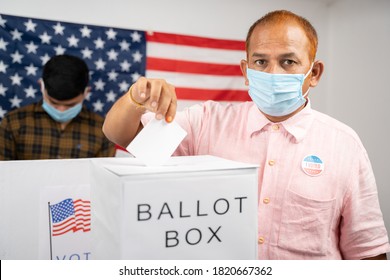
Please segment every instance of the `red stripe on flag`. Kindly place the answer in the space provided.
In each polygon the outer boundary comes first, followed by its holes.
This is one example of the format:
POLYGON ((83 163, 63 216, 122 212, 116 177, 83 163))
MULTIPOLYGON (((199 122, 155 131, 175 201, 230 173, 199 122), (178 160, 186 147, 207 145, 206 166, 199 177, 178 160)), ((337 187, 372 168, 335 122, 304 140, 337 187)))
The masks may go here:
POLYGON ((66 233, 70 231, 74 231, 75 225, 75 219, 73 215, 65 220, 60 224, 57 224, 53 225, 53 236, 58 236, 66 233))
POLYGON ((147 32, 146 37, 147 43, 151 43, 149 49, 146 62, 146 76, 154 77, 158 75, 175 86, 178 100, 186 100, 203 101, 207 100, 224 101, 251 101, 246 89, 238 85, 238 80, 242 75, 239 63, 241 54, 245 54, 245 41, 211 38, 155 32, 147 32))
POLYGON ((64 220, 60 223, 57 223, 53 226, 58 229, 59 229, 65 226, 66 227, 71 222, 73 223, 74 218, 75 217, 71 216, 70 217, 64 220))
POLYGON ((245 50, 245 42, 237 40, 217 39, 203 37, 184 35, 173 34, 156 32, 147 32, 146 39, 147 41, 152 42, 190 46, 208 48, 222 49, 231 50, 245 50))
POLYGON ((210 63, 204 63, 191 61, 187 61, 168 59, 159 58, 151 57, 147 57, 146 68, 150 70, 166 71, 199 74, 217 75, 226 76, 241 76, 242 74, 241 70, 239 65, 214 64, 210 63))
POLYGON ((175 88, 178 99, 195 100, 204 100, 227 101, 249 101, 251 100, 249 96, 247 91, 243 90, 239 90, 227 89, 226 90, 220 89, 212 90, 214 89, 207 89, 185 88, 179 88, 177 87, 175 88))
POLYGON ((91 230, 91 226, 90 219, 91 221, 90 206, 90 201, 82 200, 83 199, 79 199, 74 201, 75 215, 75 224, 76 224, 73 231, 75 232, 79 230, 83 230, 83 232, 86 232, 91 230))
POLYGON ((90 201, 82 200, 83 199, 78 199, 74 201, 75 208, 77 203, 78 206, 79 205, 83 204, 89 207, 90 207, 90 201))

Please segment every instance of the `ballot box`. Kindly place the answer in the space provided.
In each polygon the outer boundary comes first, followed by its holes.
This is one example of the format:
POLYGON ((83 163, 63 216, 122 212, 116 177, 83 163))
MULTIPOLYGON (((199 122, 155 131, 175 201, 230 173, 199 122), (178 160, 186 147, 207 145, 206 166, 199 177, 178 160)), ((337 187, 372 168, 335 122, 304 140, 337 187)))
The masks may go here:
POLYGON ((134 158, 123 159, 118 162, 91 160, 90 176, 92 223, 92 259, 257 259, 257 203, 258 199, 257 166, 235 162, 211 156, 194 156, 192 157, 172 157, 164 166, 146 167, 134 158))
POLYGON ((228 161, 212 157, 172 157, 164 167, 146 167, 133 158, 60 159, 56 160, 6 161, 0 162, 0 259, 47 260, 134 259, 225 259, 248 259, 256 257, 256 230, 257 178, 255 166, 228 161))

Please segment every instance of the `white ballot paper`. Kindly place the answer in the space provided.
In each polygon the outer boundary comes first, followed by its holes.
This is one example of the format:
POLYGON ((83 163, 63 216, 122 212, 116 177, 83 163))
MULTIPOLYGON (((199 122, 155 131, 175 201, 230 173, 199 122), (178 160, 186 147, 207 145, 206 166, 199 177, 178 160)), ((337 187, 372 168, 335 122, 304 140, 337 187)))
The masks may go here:
POLYGON ((174 120, 172 123, 168 123, 164 120, 157 120, 153 118, 141 131, 131 143, 125 149, 148 166, 156 166, 163 165, 170 157, 187 134, 187 132, 183 129, 174 120))

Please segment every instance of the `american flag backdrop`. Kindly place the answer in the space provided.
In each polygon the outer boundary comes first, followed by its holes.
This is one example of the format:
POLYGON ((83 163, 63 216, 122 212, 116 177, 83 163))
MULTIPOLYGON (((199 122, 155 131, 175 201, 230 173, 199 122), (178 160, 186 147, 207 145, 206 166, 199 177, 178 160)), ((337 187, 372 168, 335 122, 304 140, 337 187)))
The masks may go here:
POLYGON ((0 19, 0 121, 9 111, 41 99, 40 89, 37 82, 41 75, 43 66, 53 55, 66 54, 75 55, 85 60, 90 70, 90 84, 92 89, 85 103, 92 110, 104 116, 115 101, 141 76, 165 79, 175 86, 179 101, 217 100, 222 101, 244 101, 249 99, 239 66, 240 60, 245 58, 245 41, 217 39, 156 32, 151 32, 64 22, 12 16, 1 14, 0 19))
POLYGON ((84 232, 91 231, 91 222, 90 201, 79 199, 74 200, 69 198, 50 206, 52 226, 52 236, 57 236, 62 235, 70 231, 75 232, 81 230, 84 232))

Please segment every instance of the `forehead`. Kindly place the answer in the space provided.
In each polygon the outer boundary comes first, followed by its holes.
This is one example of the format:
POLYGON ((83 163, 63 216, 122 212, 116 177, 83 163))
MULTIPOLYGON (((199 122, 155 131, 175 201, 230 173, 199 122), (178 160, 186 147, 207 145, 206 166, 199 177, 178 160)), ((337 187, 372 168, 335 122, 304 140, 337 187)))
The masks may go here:
POLYGON ((84 98, 83 94, 81 94, 71 99, 65 100, 58 100, 54 98, 47 94, 47 98, 52 104, 59 105, 65 105, 63 106, 69 105, 73 105, 81 102, 84 98))
POLYGON ((251 56, 254 52, 268 54, 268 55, 284 53, 290 53, 292 52, 299 56, 305 57, 305 56, 309 57, 310 51, 310 42, 303 28, 293 22, 291 23, 275 23, 261 24, 255 27, 252 34, 249 42, 248 55, 251 56))

